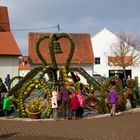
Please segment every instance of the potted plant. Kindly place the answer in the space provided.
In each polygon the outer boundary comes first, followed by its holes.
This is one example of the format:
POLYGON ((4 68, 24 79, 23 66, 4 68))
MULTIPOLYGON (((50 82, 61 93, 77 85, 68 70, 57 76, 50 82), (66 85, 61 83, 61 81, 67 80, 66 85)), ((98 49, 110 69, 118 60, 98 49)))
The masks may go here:
POLYGON ((27 103, 26 108, 26 112, 27 112, 29 117, 35 119, 39 119, 41 114, 42 104, 39 100, 31 100, 27 103))

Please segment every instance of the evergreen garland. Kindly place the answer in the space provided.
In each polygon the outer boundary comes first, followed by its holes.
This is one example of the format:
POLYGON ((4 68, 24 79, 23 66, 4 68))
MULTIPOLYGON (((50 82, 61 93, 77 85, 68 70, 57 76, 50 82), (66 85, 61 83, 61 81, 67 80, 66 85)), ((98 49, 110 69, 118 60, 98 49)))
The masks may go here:
POLYGON ((39 39, 37 40, 36 45, 36 53, 41 61, 43 65, 47 66, 48 65, 46 61, 43 57, 39 50, 40 45, 41 41, 45 40, 43 39, 48 39, 50 37, 47 35, 41 35, 39 39))
POLYGON ((36 67, 34 68, 28 73, 27 74, 27 75, 20 80, 15 86, 8 91, 8 96, 9 96, 13 94, 19 90, 22 86, 24 83, 27 83, 25 82, 31 79, 33 79, 33 77, 35 77, 38 73, 40 71, 44 68, 42 67, 36 67))
POLYGON ((17 79, 20 81, 23 77, 21 76, 17 76, 13 77, 9 82, 8 85, 8 89, 11 89, 11 85, 14 80, 17 79))

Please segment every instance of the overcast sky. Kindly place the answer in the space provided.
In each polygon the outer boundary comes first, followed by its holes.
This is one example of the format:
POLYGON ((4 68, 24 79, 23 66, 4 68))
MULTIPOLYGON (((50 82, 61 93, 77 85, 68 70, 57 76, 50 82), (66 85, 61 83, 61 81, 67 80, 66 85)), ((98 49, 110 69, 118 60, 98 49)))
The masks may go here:
MULTIPOLYGON (((33 30, 36 32, 58 32, 57 25, 58 23, 60 26, 60 32, 75 33, 90 33, 91 36, 95 35, 95 33, 99 32, 102 28, 106 27, 111 31, 115 33, 122 31, 132 32, 132 33, 140 35, 140 0, 0 0, 0 6, 7 6, 9 14, 11 30, 26 29, 43 28, 47 28, 43 30, 33 30)), ((29 30, 27 31, 12 31, 18 44, 23 55, 28 55, 28 39, 27 41, 28 36, 28 32, 33 32, 33 31, 29 30)))

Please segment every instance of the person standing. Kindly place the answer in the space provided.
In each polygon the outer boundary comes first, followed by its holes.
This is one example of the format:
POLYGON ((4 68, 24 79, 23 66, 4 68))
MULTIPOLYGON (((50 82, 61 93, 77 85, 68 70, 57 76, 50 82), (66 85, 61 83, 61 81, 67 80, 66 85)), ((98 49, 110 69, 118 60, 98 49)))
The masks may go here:
POLYGON ((78 110, 77 113, 78 111, 78 116, 81 118, 83 118, 84 108, 84 96, 81 90, 79 89, 77 90, 78 96, 77 94, 79 105, 78 110))
POLYGON ((5 79, 5 83, 9 91, 9 88, 10 76, 8 73, 7 76, 5 79))
POLYGON ((0 79, 0 99, 4 97, 4 96, 7 91, 7 89, 1 78, 0 79))
POLYGON ((70 99, 70 106, 71 112, 71 116, 73 120, 76 120, 76 115, 79 105, 78 98, 76 93, 72 93, 72 95, 70 99))
POLYGON ((112 86, 110 93, 109 91, 108 99, 111 104, 112 104, 111 110, 110 114, 111 112, 111 116, 115 116, 116 109, 116 105, 118 98, 118 94, 116 90, 116 87, 114 86, 112 86))
POLYGON ((57 119, 57 110, 58 106, 57 99, 57 93, 53 88, 52 92, 51 105, 52 103, 53 116, 54 119, 57 119))
POLYGON ((70 106, 69 108, 70 101, 69 92, 63 85, 60 89, 60 90, 59 94, 60 92, 60 96, 62 103, 62 107, 63 115, 64 119, 69 119, 70 115, 70 106))

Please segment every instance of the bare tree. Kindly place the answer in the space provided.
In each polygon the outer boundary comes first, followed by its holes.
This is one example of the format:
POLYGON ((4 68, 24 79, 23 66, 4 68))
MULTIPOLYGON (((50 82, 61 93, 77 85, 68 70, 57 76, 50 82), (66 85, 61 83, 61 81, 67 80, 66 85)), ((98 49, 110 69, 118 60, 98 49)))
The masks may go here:
POLYGON ((118 66, 122 68, 124 73, 124 77, 126 80, 126 71, 125 71, 127 67, 131 66, 135 66, 140 64, 140 50, 139 52, 137 46, 140 46, 138 45, 138 41, 135 36, 130 33, 122 32, 121 31, 118 35, 118 41, 112 45, 111 49, 111 53, 114 57, 114 64, 112 65, 117 66, 118 66))

